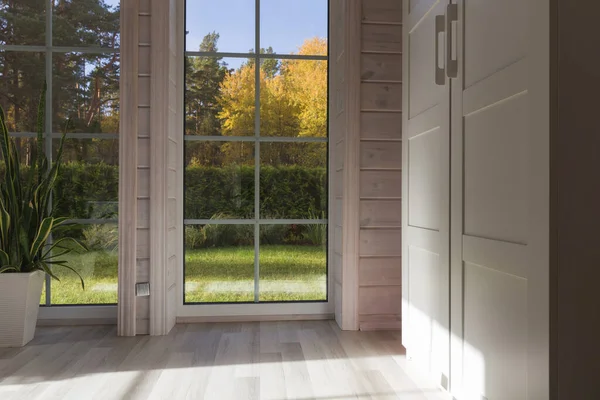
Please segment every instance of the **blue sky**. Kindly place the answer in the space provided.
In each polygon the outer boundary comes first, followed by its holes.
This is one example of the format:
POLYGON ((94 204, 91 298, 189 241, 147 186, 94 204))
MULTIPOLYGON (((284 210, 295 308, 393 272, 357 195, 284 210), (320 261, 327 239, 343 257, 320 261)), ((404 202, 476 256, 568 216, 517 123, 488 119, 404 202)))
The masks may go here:
MULTIPOLYGON (((226 52, 246 52, 254 48, 255 18, 255 0, 187 0, 187 31, 186 46, 188 51, 197 51, 203 37, 209 32, 216 31, 221 35, 218 45, 219 51, 226 52)), ((261 47, 265 48, 271 46, 277 54, 287 54, 295 52, 305 39, 317 36, 327 38, 327 0, 261 0, 261 47)))
MULTIPOLYGON (((186 19, 186 28, 189 33, 186 37, 186 50, 191 51, 197 51, 204 36, 210 32, 215 31, 221 35, 218 44, 219 51, 224 52, 246 53, 255 47, 255 0, 187 0, 186 19)), ((323 38, 327 38, 327 0, 261 0, 261 47, 266 48, 271 46, 277 54, 288 54, 297 52, 298 47, 307 39, 317 36, 323 38)), ((236 68, 246 59, 224 59, 230 67, 236 68)), ((105 0, 105 4, 114 5, 118 4, 120 0, 105 0)))

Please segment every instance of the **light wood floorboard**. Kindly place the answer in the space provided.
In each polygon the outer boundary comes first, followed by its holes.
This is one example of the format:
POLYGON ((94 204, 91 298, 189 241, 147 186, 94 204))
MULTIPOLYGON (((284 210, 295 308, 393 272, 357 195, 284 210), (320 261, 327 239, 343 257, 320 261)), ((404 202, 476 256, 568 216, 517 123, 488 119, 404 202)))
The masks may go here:
POLYGON ((132 338, 117 338, 115 326, 39 327, 34 340, 28 346, 18 349, 0 349, 0 400, 105 399, 193 399, 238 400, 247 399, 282 400, 287 399, 306 400, 385 399, 428 400, 447 399, 446 395, 417 375, 407 360, 397 332, 342 332, 332 321, 292 321, 280 322, 179 324, 167 337, 140 336, 132 338))

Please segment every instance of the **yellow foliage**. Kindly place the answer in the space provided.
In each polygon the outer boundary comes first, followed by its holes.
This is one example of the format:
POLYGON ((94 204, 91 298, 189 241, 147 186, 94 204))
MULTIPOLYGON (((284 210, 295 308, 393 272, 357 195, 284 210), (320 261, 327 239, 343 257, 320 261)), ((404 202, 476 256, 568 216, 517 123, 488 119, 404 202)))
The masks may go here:
MULTIPOLYGON (((327 62, 318 60, 285 60, 282 64, 280 73, 270 78, 264 71, 260 71, 260 128, 262 136, 309 137, 325 137, 327 133, 327 62)), ((243 66, 226 76, 221 86, 221 92, 219 103, 222 109, 218 117, 222 120, 223 135, 231 136, 254 136, 255 126, 254 104, 255 100, 255 64, 243 64, 243 66)), ((298 55, 327 55, 327 40, 319 38, 307 39, 300 48, 298 55)))
MULTIPOLYGON (((260 136, 297 137, 327 137, 327 62, 323 60, 284 60, 281 65, 279 73, 270 76, 264 71, 260 70, 260 136)), ((255 63, 248 63, 227 75, 221 85, 219 103, 221 110, 218 116, 221 120, 223 136, 251 136, 255 134, 255 63)), ((313 146, 310 154, 301 154, 305 149, 301 146, 296 149, 292 146, 261 146, 261 159, 270 163, 295 163, 302 159, 322 160, 323 167, 326 159, 326 146, 313 146)), ((327 55, 327 40, 319 38, 314 38, 305 41, 297 53, 303 55, 327 55)), ((230 151, 226 145, 221 148, 231 163, 241 156, 230 151)))
MULTIPOLYGON (((299 115, 300 129, 298 136, 309 137, 327 137, 327 62, 319 60, 286 60, 283 64, 282 73, 289 82, 290 95, 301 111, 299 115)), ((327 55, 327 40, 320 38, 314 38, 305 41, 299 50, 299 55, 327 55)))

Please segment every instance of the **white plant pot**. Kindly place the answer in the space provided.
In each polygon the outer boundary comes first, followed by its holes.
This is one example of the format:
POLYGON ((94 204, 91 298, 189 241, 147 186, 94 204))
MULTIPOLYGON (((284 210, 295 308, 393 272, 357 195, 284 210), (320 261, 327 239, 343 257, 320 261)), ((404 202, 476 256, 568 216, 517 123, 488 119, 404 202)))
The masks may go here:
POLYGON ((28 273, 6 273, 0 274, 0 347, 22 347, 32 340, 34 336, 37 322, 40 300, 45 274, 39 271, 28 273))

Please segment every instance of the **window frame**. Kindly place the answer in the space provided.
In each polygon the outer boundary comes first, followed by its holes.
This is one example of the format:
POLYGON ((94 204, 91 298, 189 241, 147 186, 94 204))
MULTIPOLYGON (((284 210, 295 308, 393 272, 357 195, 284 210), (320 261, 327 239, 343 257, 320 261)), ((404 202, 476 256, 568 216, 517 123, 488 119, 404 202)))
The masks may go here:
MULTIPOLYGON (((231 58, 248 60, 252 59, 257 66, 264 60, 272 59, 279 60, 294 60, 323 61, 327 63, 327 137, 289 137, 261 136, 260 127, 260 72, 260 68, 255 68, 254 79, 255 96, 254 103, 254 136, 213 136, 187 135, 182 131, 184 151, 188 142, 200 141, 205 143, 228 142, 246 142, 254 144, 254 218, 246 219, 188 219, 184 216, 182 233, 183 253, 180 298, 177 317, 215 317, 219 316, 309 314, 328 316, 332 309, 332 284, 330 263, 331 253, 331 227, 329 223, 331 212, 331 168, 330 161, 332 149, 329 128, 330 109, 329 105, 330 89, 330 0, 325 0, 327 16, 327 55, 305 55, 285 53, 279 54, 261 54, 261 0, 254 0, 255 19, 254 40, 254 53, 188 51, 186 47, 187 29, 187 19, 184 15, 183 33, 184 40, 182 57, 231 58), (186 302, 186 261, 185 226, 210 225, 254 225, 254 302, 186 302), (327 219, 262 219, 260 213, 260 193, 261 143, 326 143, 327 155, 324 163, 327 169, 326 196, 327 219), (326 299, 318 300, 260 301, 260 227, 264 225, 327 225, 326 241, 324 245, 326 262, 326 299)), ((186 74, 183 70, 184 97, 186 90, 186 74)), ((187 0, 182 0, 184 5, 184 14, 187 13, 187 0)), ((185 157, 182 161, 183 171, 185 177, 185 157)), ((186 188, 184 183, 182 190, 184 200, 186 188)), ((184 125, 186 116, 184 112, 184 125)))
MULTIPOLYGON (((30 45, 0 44, 0 52, 42 53, 45 57, 45 64, 44 75, 47 86, 45 100, 45 124, 42 136, 44 140, 44 152, 49 162, 53 161, 53 140, 62 138, 62 133, 53 132, 53 113, 52 106, 53 84, 53 55, 69 53, 92 54, 120 54, 120 45, 114 48, 91 46, 53 46, 53 0, 45 0, 45 45, 30 45)), ((45 297, 45 304, 40 304, 40 319, 51 319, 69 317, 81 318, 87 315, 87 310, 93 309, 94 315, 99 313, 100 317, 111 319, 116 315, 116 308, 118 301, 114 303, 90 303, 56 304, 51 303, 52 289, 52 278, 46 274, 44 283, 45 297), (58 313, 50 310, 58 307, 63 308, 58 313), (71 308, 67 316, 64 312, 66 308, 71 308)), ((120 140, 119 133, 67 133, 66 139, 95 139, 120 140)), ((118 224, 118 218, 90 219, 70 219, 69 221, 83 226, 88 225, 118 224)), ((9 138, 37 138, 37 132, 9 132, 9 138)), ((48 243, 52 243, 52 236, 48 243)), ((52 205, 52 196, 49 203, 52 205)))

